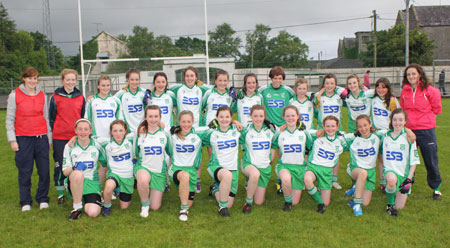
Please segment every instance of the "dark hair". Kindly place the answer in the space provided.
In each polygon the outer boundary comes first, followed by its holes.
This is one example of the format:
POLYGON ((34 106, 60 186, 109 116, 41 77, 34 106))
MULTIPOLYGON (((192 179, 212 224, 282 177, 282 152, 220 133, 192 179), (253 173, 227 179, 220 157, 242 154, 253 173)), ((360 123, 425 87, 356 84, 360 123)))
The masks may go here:
POLYGON ((285 112, 289 109, 293 109, 299 117, 297 120, 296 125, 297 126, 299 126, 301 122, 301 118, 300 114, 298 110, 295 106, 291 105, 287 106, 284 108, 282 113, 283 117, 285 116, 285 112))
MULTIPOLYGON (((108 75, 104 74, 103 74, 98 78, 97 85, 98 87, 99 85, 101 80, 106 80, 110 82, 111 84, 111 79, 108 75)), ((97 93, 101 92, 100 91, 100 89, 97 89, 97 93)))
MULTIPOLYGON (((129 77, 132 76, 130 75, 134 73, 138 74, 140 80, 140 72, 139 70, 135 68, 132 68, 128 70, 126 74, 126 79, 128 83, 129 77)), ((129 84, 126 84, 128 85, 124 87, 123 90, 125 90, 129 89, 129 84)))
POLYGON ((355 78, 357 80, 358 84, 358 86, 362 87, 360 86, 362 86, 361 83, 360 78, 355 74, 351 74, 347 77, 346 81, 347 87, 346 87, 349 91, 348 86, 348 80, 353 79, 351 78, 355 78))
POLYGON ((219 113, 220 112, 224 111, 228 111, 232 117, 232 114, 233 116, 231 108, 228 106, 223 106, 219 107, 219 108, 216 113, 216 117, 218 117, 219 113))
POLYGON ((319 88, 320 91, 323 87, 324 89, 325 80, 328 79, 334 79, 335 81, 336 87, 337 85, 337 79, 335 75, 331 73, 327 73, 323 78, 321 86, 319 88))
POLYGON ((273 79, 275 76, 282 75, 284 81, 286 77, 283 67, 279 66, 276 66, 272 68, 269 73, 269 78, 273 79))
POLYGON ((120 120, 113 120, 115 121, 111 122, 110 127, 110 135, 112 138, 112 130, 114 125, 122 125, 124 127, 125 131, 125 136, 128 132, 128 127, 126 123, 124 122, 126 121, 120 120))
POLYGON ((257 104, 256 104, 252 106, 250 110, 250 117, 254 111, 258 110, 262 110, 264 111, 264 115, 266 118, 266 112, 264 106, 257 104))
MULTIPOLYGON (((191 116, 192 120, 194 120, 194 117, 192 112, 188 110, 184 110, 180 112, 177 119, 178 119, 178 123, 180 121, 182 116, 187 115, 191 116)), ((181 138, 179 139, 184 140, 184 136, 181 133, 181 128, 177 128, 174 133, 176 134, 178 138, 181 138)))
POLYGON ((184 71, 183 75, 184 77, 186 76, 186 72, 189 70, 193 71, 197 79, 198 79, 198 71, 195 67, 191 66, 188 66, 184 71))
POLYGON ((427 88, 430 83, 421 65, 417 64, 409 64, 405 69, 403 74, 402 89, 404 85, 409 82, 407 78, 407 73, 408 69, 412 68, 416 69, 420 76, 419 80, 421 81, 421 89, 423 90, 427 88))
POLYGON ((159 106, 155 105, 148 105, 145 109, 144 114, 144 119, 140 124, 137 129, 137 132, 140 133, 147 133, 148 131, 148 123, 145 117, 147 116, 147 111, 152 110, 158 110, 160 118, 161 116, 161 110, 159 106))
POLYGON ((368 121, 370 125, 371 124, 372 124, 369 116, 364 114, 360 115, 356 118, 355 123, 356 125, 358 121, 363 119, 368 121))
POLYGON ((389 129, 393 129, 393 116, 396 114, 402 113, 403 114, 405 118, 405 122, 407 122, 408 118, 406 111, 401 108, 398 108, 392 111, 390 116, 389 117, 390 121, 389 125, 389 129))
POLYGON ((244 81, 242 90, 246 95, 247 93, 247 87, 246 89, 248 78, 250 77, 254 77, 256 81, 257 86, 257 88, 259 84, 258 82, 257 75, 253 73, 247 73, 244 77, 244 81))
POLYGON ((229 78, 229 76, 227 72, 223 70, 219 70, 217 71, 216 71, 215 75, 214 80, 218 80, 216 79, 220 76, 218 75, 226 75, 228 80, 229 78))
POLYGON ((325 126, 325 122, 329 120, 333 120, 335 121, 337 126, 339 126, 339 119, 337 117, 330 115, 328 116, 327 116, 322 120, 322 124, 323 128, 325 126))
MULTIPOLYGON (((382 77, 377 80, 375 86, 375 90, 380 84, 384 84, 384 85, 388 90, 388 91, 385 97, 384 102, 387 109, 389 109, 390 105, 390 98, 394 96, 392 92, 392 89, 391 84, 388 78, 384 77, 382 77)), ((377 96, 378 94, 376 93, 376 89, 375 92, 377 96)))
POLYGON ((27 69, 26 67, 21 75, 21 79, 24 84, 24 78, 34 77, 38 77, 39 75, 38 71, 33 67, 27 67, 27 69))
MULTIPOLYGON (((158 72, 154 75, 153 80, 153 84, 154 84, 158 76, 159 77, 164 77, 166 81, 166 84, 164 92, 165 91, 166 91, 168 87, 167 76, 164 72, 158 72)), ((155 90, 155 86, 153 90, 154 92, 155 90)))
POLYGON ((366 73, 370 73, 370 70, 367 70, 366 73))

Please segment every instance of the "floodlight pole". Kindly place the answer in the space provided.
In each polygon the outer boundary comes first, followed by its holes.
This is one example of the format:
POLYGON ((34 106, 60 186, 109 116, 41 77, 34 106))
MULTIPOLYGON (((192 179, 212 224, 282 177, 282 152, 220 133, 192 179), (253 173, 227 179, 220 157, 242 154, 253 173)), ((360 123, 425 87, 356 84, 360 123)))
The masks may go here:
POLYGON ((405 14, 405 66, 408 66, 409 64, 409 6, 410 0, 405 0, 406 5, 405 14))
POLYGON ((210 83, 209 66, 209 56, 208 41, 209 43, 208 34, 207 16, 207 0, 204 0, 204 10, 205 28, 205 41, 206 57, 205 64, 207 81, 207 85, 211 84, 210 83))
POLYGON ((84 69, 84 65, 83 46, 82 35, 81 16, 81 11, 80 0, 78 0, 78 13, 79 31, 80 50, 80 59, 81 69, 82 87, 82 92, 84 97, 86 96, 85 89, 85 80, 84 69))

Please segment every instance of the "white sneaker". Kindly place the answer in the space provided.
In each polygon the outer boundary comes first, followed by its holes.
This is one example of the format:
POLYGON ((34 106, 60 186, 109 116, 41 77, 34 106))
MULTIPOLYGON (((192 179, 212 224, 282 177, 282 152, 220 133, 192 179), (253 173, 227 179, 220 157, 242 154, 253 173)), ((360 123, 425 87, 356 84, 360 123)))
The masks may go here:
POLYGON ((21 211, 23 212, 32 210, 31 209, 31 205, 23 205, 21 211))
POLYGON ((49 204, 46 202, 41 202, 40 205, 40 210, 47 209, 49 208, 49 204))
POLYGON ((117 199, 114 193, 112 194, 112 198, 110 199, 115 200, 117 199))
POLYGON ((147 218, 149 214, 149 206, 147 206, 143 207, 145 206, 141 207, 141 210, 140 215, 145 218, 147 218))
POLYGON ((180 210, 179 215, 179 220, 183 221, 187 221, 188 219, 188 210, 180 210))
POLYGON ((339 190, 342 189, 341 185, 337 182, 333 182, 332 185, 332 187, 339 190))

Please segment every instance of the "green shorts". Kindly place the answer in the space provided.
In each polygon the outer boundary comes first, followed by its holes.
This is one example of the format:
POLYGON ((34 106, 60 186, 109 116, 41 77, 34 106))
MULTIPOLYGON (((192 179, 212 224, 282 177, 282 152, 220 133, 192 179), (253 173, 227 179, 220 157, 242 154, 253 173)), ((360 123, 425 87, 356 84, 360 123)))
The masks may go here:
POLYGON ((271 175, 271 166, 269 165, 268 167, 264 168, 259 168, 249 163, 245 162, 243 162, 241 166, 241 171, 244 173, 245 168, 250 165, 254 166, 260 173, 260 178, 259 178, 257 186, 264 188, 267 188, 271 175))
MULTIPOLYGON (((235 196, 237 193, 238 187, 239 171, 237 170, 233 171, 229 171, 232 173, 232 180, 230 192, 230 197, 235 197, 235 196)), ((209 166, 207 170, 212 179, 215 184, 220 185, 220 182, 217 175, 220 170, 223 169, 222 167, 213 165, 214 166, 209 166)))
POLYGON ((175 177, 177 171, 184 171, 188 173, 189 175, 189 191, 191 192, 195 192, 196 188, 197 180, 197 172, 195 167, 184 167, 172 165, 168 172, 170 177, 178 189, 180 183, 177 178, 174 178, 174 175, 175 177))
POLYGON ((348 169, 350 173, 356 168, 358 168, 363 169, 367 171, 367 178, 365 184, 365 189, 370 191, 374 191, 375 190, 376 182, 376 172, 375 168, 370 169, 366 169, 351 165, 352 164, 348 164, 347 169, 348 169))
MULTIPOLYGON (((396 175, 397 179, 396 187, 396 191, 400 191, 400 186, 407 178, 407 176, 400 176, 396 173, 393 171, 385 171, 383 174, 384 178, 386 178, 386 174, 390 172, 396 175)), ((412 183, 409 191, 407 194, 411 194, 412 187, 412 183)))
POLYGON ((106 176, 106 180, 111 179, 113 179, 115 182, 118 188, 120 193, 133 194, 134 188, 134 177, 129 178, 125 178, 121 177, 116 174, 112 173, 109 169, 106 176))
POLYGON ((164 172, 160 173, 155 173, 148 170, 148 169, 141 165, 137 165, 139 166, 135 166, 134 171, 135 177, 139 170, 144 170, 148 172, 150 174, 151 178, 149 186, 149 188, 154 189, 159 191, 164 192, 166 183, 166 175, 164 172))
POLYGON ((282 169, 286 169, 290 173, 291 177, 291 187, 294 189, 299 190, 303 190, 305 186, 304 181, 304 175, 306 170, 306 166, 302 165, 291 164, 287 164, 279 163, 276 167, 277 172, 278 176, 279 174, 282 169))
MULTIPOLYGON (((97 180, 93 180, 87 179, 85 178, 83 182, 83 197, 84 195, 93 194, 97 194, 101 196, 101 185, 99 181, 97 180)), ((72 195, 70 189, 70 183, 69 178, 68 176, 65 180, 65 185, 67 185, 67 188, 70 198, 72 198, 72 195)))
POLYGON ((317 179, 318 183, 318 188, 322 190, 331 190, 332 186, 332 167, 326 167, 317 165, 310 163, 308 163, 306 170, 306 171, 310 171, 314 173, 317 179))

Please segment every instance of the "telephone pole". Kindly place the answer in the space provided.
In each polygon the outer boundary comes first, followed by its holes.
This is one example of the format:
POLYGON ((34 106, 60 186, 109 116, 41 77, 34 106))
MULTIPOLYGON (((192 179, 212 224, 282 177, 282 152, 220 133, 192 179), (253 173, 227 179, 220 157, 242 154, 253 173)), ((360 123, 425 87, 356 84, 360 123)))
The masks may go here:
POLYGON ((410 0, 405 0, 406 5, 405 14, 405 66, 408 66, 409 64, 409 6, 410 0))
POLYGON ((377 34, 376 36, 377 28, 377 17, 376 10, 373 10, 373 23, 374 27, 373 30, 374 48, 374 52, 373 57, 374 55, 373 63, 373 67, 377 67, 377 34))

